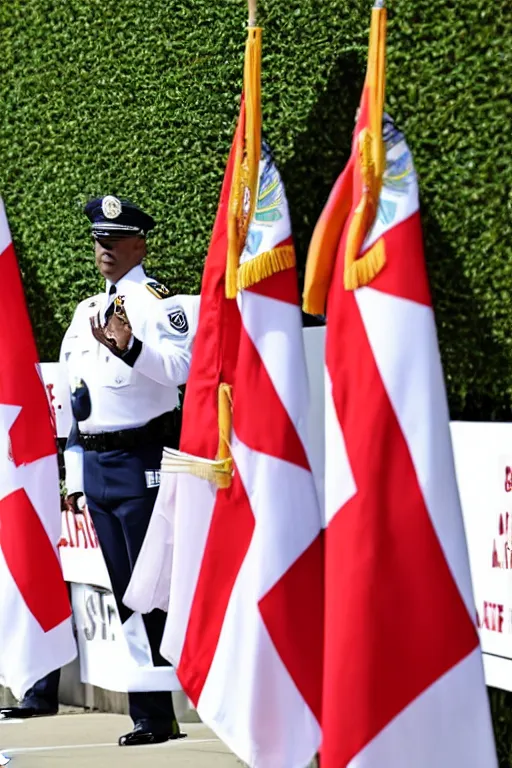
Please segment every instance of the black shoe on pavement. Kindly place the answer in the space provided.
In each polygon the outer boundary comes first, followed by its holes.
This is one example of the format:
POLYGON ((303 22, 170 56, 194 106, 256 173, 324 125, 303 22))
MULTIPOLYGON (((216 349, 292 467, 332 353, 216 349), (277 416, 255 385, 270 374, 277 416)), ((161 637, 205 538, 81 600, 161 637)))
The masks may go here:
POLYGON ((119 738, 119 746, 137 746, 161 743, 171 740, 184 738, 188 735, 180 732, 178 723, 175 719, 171 724, 171 728, 164 730, 157 729, 149 727, 146 723, 141 722, 135 723, 133 730, 119 738))
POLYGON ((35 717, 55 716, 58 712, 58 708, 53 708, 46 706, 21 706, 17 707, 5 708, 0 709, 0 715, 7 719, 27 719, 35 717))

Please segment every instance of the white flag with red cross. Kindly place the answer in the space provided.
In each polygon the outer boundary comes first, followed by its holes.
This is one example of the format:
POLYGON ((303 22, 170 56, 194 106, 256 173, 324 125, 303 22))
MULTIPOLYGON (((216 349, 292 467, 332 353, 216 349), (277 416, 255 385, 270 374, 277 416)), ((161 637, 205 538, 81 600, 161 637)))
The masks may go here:
MULTIPOLYGON (((245 763, 254 768, 304 768, 319 748, 323 622, 323 561, 320 512, 307 447, 308 391, 294 251, 289 214, 282 181, 267 147, 261 151, 258 123, 259 83, 248 81, 247 72, 239 122, 227 169, 203 277, 199 320, 185 399, 180 454, 169 457, 177 472, 190 462, 193 474, 179 474, 173 493, 174 519, 172 573, 168 619, 161 652, 175 664, 180 682, 202 718, 245 763), (210 460, 211 476, 205 472, 210 460)), ((259 71, 259 29, 250 28, 246 59, 259 71)))
POLYGON ((306 270, 305 311, 326 315, 325 390, 325 642, 322 715, 321 768, 493 768, 497 763, 477 629, 467 550, 451 445, 448 407, 423 249, 417 177, 405 138, 383 112, 386 11, 379 2, 373 12, 368 70, 348 164, 335 185, 314 232, 306 270))
MULTIPOLYGON (((233 417, 231 444, 234 473, 231 488, 217 490, 209 481, 181 475, 177 479, 173 566, 168 623, 161 650, 176 664, 178 677, 202 718, 248 765, 263 768, 303 768, 319 748, 323 621, 323 559, 320 511, 308 456, 305 430, 308 411, 308 391, 296 270, 292 265, 238 292, 237 303, 239 332, 232 323, 225 333, 240 333, 233 373, 233 417)), ((265 156, 260 165, 258 204, 241 265, 271 250, 292 258, 291 230, 282 182, 272 160, 265 156)), ((204 366, 208 307, 204 294, 194 354, 198 363, 188 381, 181 449, 199 456, 209 422, 215 422, 218 408, 214 398, 210 398, 211 414, 207 414, 203 398, 194 399, 197 369, 204 366)))
POLYGON ((69 662, 77 655, 71 624, 71 609, 56 547, 60 534, 61 518, 56 440, 49 405, 40 373, 37 351, 25 301, 24 292, 3 203, 0 198, 0 303, 2 318, 0 325, 0 679, 19 699, 39 678, 69 662))

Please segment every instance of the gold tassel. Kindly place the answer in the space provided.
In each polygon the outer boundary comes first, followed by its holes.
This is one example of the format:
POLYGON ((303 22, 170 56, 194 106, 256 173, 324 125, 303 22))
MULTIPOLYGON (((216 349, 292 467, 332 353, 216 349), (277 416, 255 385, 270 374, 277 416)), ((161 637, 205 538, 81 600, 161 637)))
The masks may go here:
POLYGON ((223 463, 223 472, 217 475, 217 485, 221 488, 226 488, 231 485, 232 477, 232 462, 230 442, 231 438, 232 422, 232 387, 224 383, 219 384, 218 399, 218 411, 219 441, 217 455, 217 460, 223 463))
POLYGON ((374 8, 372 12, 367 77, 367 86, 369 90, 369 128, 364 128, 359 135, 359 165, 362 179, 363 193, 349 226, 345 254, 344 285, 347 290, 354 290, 369 283, 382 270, 386 262, 385 248, 382 240, 377 241, 362 258, 357 258, 365 240, 373 225, 377 214, 385 163, 385 150, 382 138, 382 124, 385 89, 385 62, 386 12, 385 8, 374 8))
POLYGON ((220 488, 227 487, 231 484, 232 472, 232 459, 213 461, 206 460, 178 451, 172 449, 164 448, 160 471, 170 473, 187 473, 215 484, 220 488))
POLYGON ((373 159, 377 194, 380 193, 380 184, 385 165, 385 154, 382 139, 382 124, 385 90, 385 56, 386 34, 386 8, 374 8, 372 11, 369 42, 369 51, 367 77, 367 84, 370 92, 369 97, 369 125, 371 133, 371 150, 373 159))
POLYGON ((307 295, 304 295, 302 308, 305 313, 312 315, 324 315, 326 304, 326 292, 322 285, 317 288, 313 286, 309 291, 307 295))
POLYGON ((362 179, 363 193, 351 220, 349 226, 345 250, 344 285, 354 285, 354 274, 365 274, 364 266, 359 269, 354 265, 359 261, 358 257, 367 234, 374 219, 378 197, 375 197, 376 190, 374 161, 372 151, 372 134, 366 127, 359 135, 359 163, 362 179))
POLYGON ((261 27, 249 27, 244 70, 244 83, 246 98, 246 129, 245 136, 246 140, 245 153, 246 165, 245 186, 249 194, 249 208, 244 217, 244 228, 241 251, 245 245, 248 228, 255 209, 261 152, 261 27))
POLYGON ((379 181, 379 195, 382 182, 382 177, 385 170, 385 149, 382 137, 382 124, 385 96, 385 69, 386 47, 386 26, 387 22, 386 9, 375 9, 372 13, 379 13, 378 20, 378 37, 376 63, 375 90, 375 99, 374 108, 371 112, 372 128, 374 135, 374 150, 375 170, 376 176, 379 181))
POLYGON ((346 268, 344 274, 344 286, 346 290, 355 290, 370 283, 380 272, 386 264, 386 258, 384 241, 381 237, 362 257, 353 261, 350 267, 346 268))
POLYGON ((236 298, 237 290, 237 273, 240 257, 245 245, 249 225, 253 215, 256 200, 261 148, 261 27, 249 27, 245 54, 244 73, 245 124, 243 138, 237 149, 229 204, 228 221, 228 248, 225 287, 226 298, 236 298))
POLYGON ((296 260, 294 245, 286 245, 263 253, 248 261, 241 264, 238 270, 237 285, 239 291, 246 289, 266 278, 276 273, 295 266, 296 260))
POLYGON ((232 461, 230 444, 232 423, 232 386, 220 383, 218 393, 218 414, 219 440, 216 460, 204 459, 172 449, 164 448, 161 466, 162 471, 172 473, 187 473, 215 484, 219 488, 228 488, 232 481, 232 461))
POLYGON ((233 168, 233 176, 229 200, 227 230, 228 232, 227 255, 225 279, 225 294, 227 298, 235 298, 237 290, 237 273, 241 251, 239 244, 239 223, 242 217, 242 212, 243 192, 241 180, 241 166, 243 158, 243 137, 237 144, 233 168))

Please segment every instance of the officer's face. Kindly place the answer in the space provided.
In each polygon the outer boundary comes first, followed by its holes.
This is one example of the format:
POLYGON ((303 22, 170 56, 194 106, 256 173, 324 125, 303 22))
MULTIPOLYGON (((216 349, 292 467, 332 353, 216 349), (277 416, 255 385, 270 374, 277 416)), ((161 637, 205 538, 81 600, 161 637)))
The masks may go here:
POLYGON ((144 257, 146 252, 146 244, 144 239, 140 237, 126 237, 118 239, 112 238, 107 238, 103 240, 95 240, 95 255, 96 265, 104 278, 109 280, 114 283, 120 279, 136 265, 140 263, 144 257))

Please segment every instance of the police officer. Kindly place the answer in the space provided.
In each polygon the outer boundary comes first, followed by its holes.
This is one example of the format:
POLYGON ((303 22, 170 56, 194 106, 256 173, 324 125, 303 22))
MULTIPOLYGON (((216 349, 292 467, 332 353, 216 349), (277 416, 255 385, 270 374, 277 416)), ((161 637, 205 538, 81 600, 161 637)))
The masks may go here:
MULTIPOLYGON (((146 276, 142 264, 146 251, 146 235, 155 225, 154 219, 129 201, 108 196, 89 201, 84 210, 92 225, 97 267, 106 281, 105 291, 80 303, 62 342, 61 361, 65 366, 70 385, 74 424, 65 450, 67 505, 78 511, 78 501, 84 493, 107 565, 122 623, 133 613, 121 602, 143 542, 157 494, 163 445, 178 447, 178 423, 179 387, 186 382, 190 365, 193 331, 198 309, 198 296, 171 296, 167 288, 146 276)), ((129 693, 130 714, 134 723, 133 731, 119 738, 119 745, 136 745, 160 742, 182 736, 174 714, 171 692, 129 693)), ((55 672, 35 686, 19 709, 3 710, 10 717, 53 713, 56 709, 55 672), (44 699, 51 686, 50 706, 44 699)), ((165 613, 156 610, 143 617, 155 665, 168 665, 159 651, 165 622, 165 613)))

